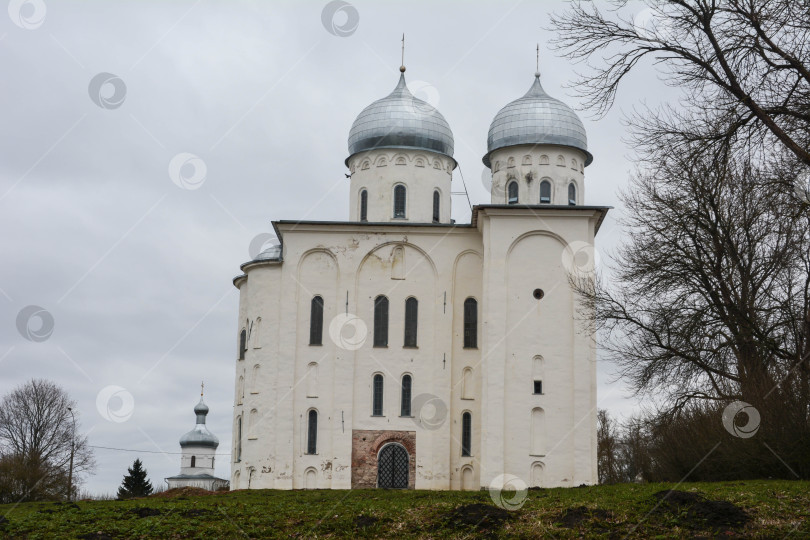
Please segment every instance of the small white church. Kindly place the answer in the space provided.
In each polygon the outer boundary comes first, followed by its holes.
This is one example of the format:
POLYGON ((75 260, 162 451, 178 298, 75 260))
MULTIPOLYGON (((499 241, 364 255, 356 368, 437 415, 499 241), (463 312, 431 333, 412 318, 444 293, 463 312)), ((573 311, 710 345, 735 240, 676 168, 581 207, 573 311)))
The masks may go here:
POLYGON ((215 476, 215 465, 216 451, 219 445, 219 439, 206 427, 206 418, 209 412, 209 408, 204 402, 201 390, 200 401, 194 408, 196 419, 195 427, 180 438, 181 456, 181 468, 179 474, 165 479, 169 489, 187 487, 195 487, 213 491, 225 489, 229 486, 229 481, 215 476))
POLYGON ((386 488, 453 490, 498 487, 505 475, 515 475, 529 486, 554 487, 597 483, 596 364, 594 336, 581 319, 590 317, 570 286, 570 274, 593 275, 593 242, 609 207, 584 205, 586 167, 592 161, 583 124, 571 108, 545 93, 537 72, 527 93, 499 110, 490 126, 484 163, 492 172, 491 202, 473 207, 471 223, 458 224, 450 217, 454 161, 454 137, 446 120, 435 108, 409 93, 402 66, 400 79, 391 93, 362 110, 349 131, 347 161, 351 202, 347 221, 272 221, 280 243, 240 266, 243 273, 232 280, 240 293, 231 479, 231 488, 319 489, 386 488))

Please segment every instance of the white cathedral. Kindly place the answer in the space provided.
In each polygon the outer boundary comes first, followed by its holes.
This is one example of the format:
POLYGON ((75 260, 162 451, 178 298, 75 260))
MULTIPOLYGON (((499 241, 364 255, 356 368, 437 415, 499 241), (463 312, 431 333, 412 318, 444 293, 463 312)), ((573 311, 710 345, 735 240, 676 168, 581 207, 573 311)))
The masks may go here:
POLYGON ((470 223, 458 224, 450 216, 454 139, 447 121, 435 108, 409 93, 402 68, 395 90, 362 110, 349 131, 347 166, 350 173, 350 204, 348 221, 273 221, 280 242, 240 267, 243 273, 232 280, 240 292, 231 481, 231 489, 365 488, 476 489, 502 486, 506 475, 514 475, 530 486, 574 486, 597 483, 596 358, 592 329, 582 321, 592 316, 571 289, 569 276, 593 272, 593 243, 609 207, 584 205, 584 168, 592 162, 583 125, 573 110, 544 91, 537 72, 528 93, 501 108, 490 125, 484 164, 491 169, 491 203, 474 206, 470 223))

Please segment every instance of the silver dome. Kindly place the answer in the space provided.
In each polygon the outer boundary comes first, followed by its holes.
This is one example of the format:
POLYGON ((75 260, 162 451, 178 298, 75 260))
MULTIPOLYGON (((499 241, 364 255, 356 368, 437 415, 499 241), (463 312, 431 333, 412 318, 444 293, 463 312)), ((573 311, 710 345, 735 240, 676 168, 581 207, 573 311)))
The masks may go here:
POLYGON ((267 260, 281 260, 281 253, 282 249, 280 244, 275 244, 264 250, 257 255, 254 260, 256 261, 267 260))
POLYGON ((219 444, 218 438, 208 430, 205 424, 207 415, 209 411, 208 406, 204 403, 202 395, 199 402, 194 408, 196 418, 196 424, 194 429, 188 432, 181 437, 179 442, 181 447, 192 446, 197 446, 217 448, 219 444))
POLYGON ((448 123, 438 110, 426 102, 413 96, 408 89, 402 74, 396 87, 388 96, 374 102, 363 110, 358 116, 351 127, 348 140, 349 157, 360 152, 377 148, 408 148, 432 151, 452 158, 454 149, 454 139, 448 123))
POLYGON ((489 157, 492 151, 505 147, 527 144, 548 144, 574 147, 586 153, 585 166, 589 165, 593 160, 593 156, 587 149, 587 138, 584 126, 575 112, 564 103, 548 95, 544 90, 540 82, 540 76, 537 72, 533 85, 524 96, 506 105, 496 115, 490 126, 487 143, 488 151, 482 160, 487 167, 491 166, 489 157))

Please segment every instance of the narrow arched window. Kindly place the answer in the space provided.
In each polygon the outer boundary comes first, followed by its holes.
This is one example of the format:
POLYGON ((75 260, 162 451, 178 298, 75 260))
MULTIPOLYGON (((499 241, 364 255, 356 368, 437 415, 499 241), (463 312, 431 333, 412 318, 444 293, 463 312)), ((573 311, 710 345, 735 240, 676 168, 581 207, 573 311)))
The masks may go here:
POLYGON ((242 442, 242 416, 240 415, 237 420, 237 434, 236 453, 235 451, 236 457, 235 462, 241 462, 242 442))
POLYGON ((518 186, 517 182, 513 181, 508 184, 507 191, 507 196, 508 194, 507 200, 508 204, 518 204, 518 186))
POLYGON ((401 398, 401 416, 406 417, 411 416, 411 407, 412 385, 412 377, 409 375, 404 375, 402 379, 401 398))
POLYGON ((380 295, 374 300, 374 347, 387 347, 388 343, 388 314, 389 302, 386 296, 380 295))
POLYGON ((375 416, 383 416, 383 398, 384 382, 383 375, 377 373, 373 378, 373 392, 372 415, 375 416))
POLYGON ((462 416, 462 437, 461 444, 462 456, 471 456, 471 443, 472 435, 471 414, 468 412, 464 412, 462 416))
POLYGON ((311 301, 310 332, 310 345, 322 345, 323 323, 324 301, 321 296, 314 296, 311 301))
POLYGON ((432 218, 434 223, 438 223, 440 220, 440 194, 437 189, 433 194, 433 216, 432 218))
POLYGON ((405 186, 401 185, 397 185, 394 189, 394 218, 405 218, 406 214, 406 190, 405 186))
POLYGON ((405 301, 405 320, 404 343, 404 347, 417 347, 418 306, 418 302, 416 298, 410 297, 405 301))
POLYGON ((191 468, 195 468, 196 466, 196 456, 191 456, 191 461, 190 466, 191 468))
POLYGON ((360 193, 360 221, 364 222, 367 221, 368 199, 368 195, 367 190, 363 189, 360 193))
POLYGON ((571 205, 576 205, 576 188, 574 184, 570 183, 568 187, 568 204, 571 205))
POLYGON ((549 204, 551 201, 551 186, 550 182, 543 180, 540 185, 540 204, 549 204))
POLYGON ((317 434, 318 414, 316 410, 311 410, 308 412, 307 433, 307 454, 317 454, 317 434))
POLYGON ((464 326, 463 330, 464 334, 464 348, 477 348, 477 301, 473 298, 467 298, 464 303, 464 326))
POLYGON ((239 352, 238 350, 239 356, 237 357, 241 360, 244 360, 247 347, 247 333, 246 329, 242 329, 240 333, 239 348, 239 352))

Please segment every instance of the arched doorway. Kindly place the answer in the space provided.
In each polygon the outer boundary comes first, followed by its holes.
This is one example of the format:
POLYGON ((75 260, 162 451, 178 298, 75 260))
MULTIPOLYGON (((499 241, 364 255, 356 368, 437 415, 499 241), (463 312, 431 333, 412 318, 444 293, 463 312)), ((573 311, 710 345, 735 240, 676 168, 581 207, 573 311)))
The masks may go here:
POLYGON ((317 480, 316 479, 316 471, 314 468, 310 468, 305 471, 305 489, 315 489, 317 480))
POLYGON ((473 490, 473 472, 472 467, 468 466, 463 468, 462 469, 462 490, 473 490))
POLYGON ((378 455, 378 480, 377 484, 379 488, 386 488, 403 489, 408 488, 409 470, 409 457, 407 451, 402 445, 395 443, 390 443, 383 446, 378 455))

